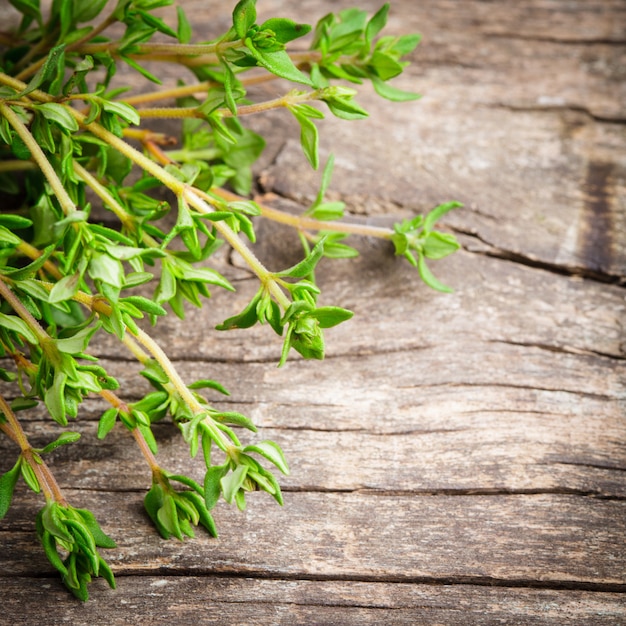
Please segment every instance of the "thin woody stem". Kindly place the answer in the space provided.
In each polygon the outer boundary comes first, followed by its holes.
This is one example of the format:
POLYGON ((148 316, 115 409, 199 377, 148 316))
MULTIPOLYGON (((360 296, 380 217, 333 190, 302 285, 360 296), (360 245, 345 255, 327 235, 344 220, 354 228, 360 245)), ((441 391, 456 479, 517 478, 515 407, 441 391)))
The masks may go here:
POLYGON ((7 432, 7 425, 12 435, 11 437, 20 448, 22 457, 28 464, 34 472, 38 482, 47 500, 54 500, 63 506, 67 506, 67 502, 56 480, 48 467, 38 454, 36 454, 21 426, 20 422, 4 397, 0 394, 0 410, 4 415, 7 421, 6 424, 2 424, 2 431, 7 432))

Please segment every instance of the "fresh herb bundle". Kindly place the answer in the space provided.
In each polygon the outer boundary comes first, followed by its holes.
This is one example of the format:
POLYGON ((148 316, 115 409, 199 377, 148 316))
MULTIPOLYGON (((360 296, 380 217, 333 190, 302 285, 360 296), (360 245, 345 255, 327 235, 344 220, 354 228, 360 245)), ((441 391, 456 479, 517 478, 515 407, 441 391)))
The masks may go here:
POLYGON ((348 320, 353 313, 337 306, 319 306, 314 270, 321 258, 354 257, 358 252, 343 240, 350 234, 389 239, 431 288, 448 291, 429 270, 425 260, 445 257, 459 247, 454 237, 434 230, 436 220, 459 204, 449 203, 387 229, 342 222, 344 203, 324 201, 332 170, 332 157, 323 169, 321 187, 313 205, 297 216, 246 199, 253 188, 251 168, 263 149, 264 139, 243 124, 246 116, 284 108, 299 122, 301 147, 312 167, 319 168, 317 124, 328 112, 345 120, 359 120, 368 114, 355 100, 357 86, 368 80, 379 95, 395 102, 418 97, 388 84, 408 63, 402 59, 418 45, 418 35, 381 36, 390 6, 384 5, 373 17, 356 8, 323 17, 315 27, 276 17, 257 25, 255 0, 242 0, 233 8, 231 29, 211 42, 193 44, 190 21, 179 6, 175 28, 153 12, 170 4, 172 0, 54 0, 46 17, 35 0, 9 0, 22 17, 15 32, 0 32, 0 188, 11 207, 0 212, 0 377, 6 384, 0 395, 0 430, 20 448, 15 465, 0 478, 0 519, 7 513, 19 477, 46 501, 36 518, 37 532, 48 558, 75 596, 86 601, 90 578, 101 575, 114 588, 114 576, 99 550, 116 547, 90 512, 69 504, 44 459, 49 451, 78 440, 79 434, 66 429, 86 397, 97 393, 111 405, 100 418, 97 435, 101 440, 119 423, 132 435, 151 472, 152 484, 143 501, 148 514, 163 538, 193 536, 197 524, 216 536, 211 510, 221 497, 243 509, 247 491, 264 490, 282 505, 281 489, 273 471, 289 472, 280 446, 269 440, 243 445, 238 429, 257 430, 246 415, 214 409, 203 392, 228 393, 216 380, 184 381, 160 346, 137 322, 146 317, 153 326, 168 308, 182 319, 188 304, 200 307, 213 287, 234 290, 229 281, 210 266, 211 256, 224 241, 239 253, 259 281, 259 289, 243 311, 216 327, 220 332, 267 323, 282 339, 281 366, 293 348, 305 358, 324 358, 324 329, 348 320), (292 226, 303 245, 303 260, 290 268, 272 272, 261 264, 245 241, 255 242, 254 217, 262 217, 292 226), (125 402, 124 391, 89 349, 98 332, 115 336, 139 362, 153 390, 136 402, 125 402), (152 424, 167 417, 178 427, 192 458, 200 453, 207 467, 203 484, 159 466, 152 424), (43 448, 32 448, 18 414, 41 404, 63 431, 43 448), (293 86, 280 98, 255 103, 247 97, 251 84, 280 77, 293 86), (153 88, 137 96, 113 87, 112 78, 123 63, 153 88), (144 127, 145 120, 181 119, 182 147, 171 150, 170 138, 144 127), (154 68, 173 61, 187 69, 190 79, 173 88, 162 89, 154 68), (111 228, 92 214, 92 202, 113 214, 119 227, 111 228), (308 34, 309 50, 290 51, 291 42, 308 34), (172 207, 156 193, 165 187, 175 199, 172 207), (119 36, 110 39, 107 32, 112 25, 119 36), (155 107, 162 100, 176 104, 155 107))

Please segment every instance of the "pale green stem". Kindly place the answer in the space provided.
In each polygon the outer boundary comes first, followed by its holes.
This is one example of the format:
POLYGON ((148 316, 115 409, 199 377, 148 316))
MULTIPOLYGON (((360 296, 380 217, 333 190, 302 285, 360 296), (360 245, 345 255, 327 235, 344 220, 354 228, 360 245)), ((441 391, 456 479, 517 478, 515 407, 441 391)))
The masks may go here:
POLYGON ((76 206, 67 193, 61 181, 39 145, 34 138, 28 129, 13 110, 8 106, 0 102, 0 114, 4 116, 28 148, 34 160, 46 178, 59 202, 63 211, 67 215, 77 210, 76 206))
POLYGON ((53 341, 49 334, 44 330, 38 322, 15 295, 1 277, 0 279, 0 296, 6 300, 11 307, 26 324, 36 337, 42 348, 47 352, 51 348, 53 341))
POLYGON ((8 403, 2 395, 0 395, 0 411, 4 414, 8 425, 13 435, 12 439, 15 441, 20 448, 23 458, 33 470, 37 478, 37 480, 47 500, 54 500, 63 506, 67 506, 67 502, 62 493, 59 486, 50 470, 38 454, 36 457, 34 451, 15 414, 8 403))
MULTIPOLYGON (((298 103, 317 100, 318 90, 306 93, 288 94, 279 98, 249 105, 243 105, 237 108, 236 117, 250 115, 290 106, 298 103)), ((137 110, 142 118, 168 118, 173 119, 196 118, 203 119, 207 116, 200 111, 198 107, 157 107, 155 108, 142 108, 137 110)), ((227 108, 220 108, 213 113, 223 117, 233 117, 233 113, 227 108)))
POLYGON ((133 232, 137 231, 134 218, 126 212, 126 210, 119 203, 97 179, 92 174, 76 161, 74 161, 73 166, 76 173, 100 198, 103 202, 118 218, 124 227, 133 232))
POLYGON ((0 172, 6 172, 23 171, 30 170, 39 169, 36 163, 26 160, 8 160, 6 161, 0 161, 0 172))
POLYGON ((299 230, 304 229, 308 229, 318 231, 330 231, 347 234, 352 234, 367 237, 373 237, 387 240, 391 240, 394 233, 392 229, 353 223, 328 221, 317 220, 306 216, 289 214, 265 205, 261 205, 262 216, 276 222, 288 225, 299 230))
POLYGON ((137 334, 133 333, 129 330, 141 345, 148 350, 159 364, 174 386, 179 395, 192 411, 195 414, 205 411, 204 409, 194 396, 182 379, 180 375, 160 346, 146 333, 140 329, 137 329, 137 334))
MULTIPOLYGON (((279 304, 286 310, 292 303, 273 278, 272 275, 259 260, 248 246, 246 246, 238 235, 224 222, 215 222, 215 226, 233 249, 237 251, 245 262, 256 275, 264 286, 274 297, 279 304)), ((198 195, 194 189, 186 188, 183 194, 184 199, 200 213, 207 214, 213 213, 213 208, 198 195)))

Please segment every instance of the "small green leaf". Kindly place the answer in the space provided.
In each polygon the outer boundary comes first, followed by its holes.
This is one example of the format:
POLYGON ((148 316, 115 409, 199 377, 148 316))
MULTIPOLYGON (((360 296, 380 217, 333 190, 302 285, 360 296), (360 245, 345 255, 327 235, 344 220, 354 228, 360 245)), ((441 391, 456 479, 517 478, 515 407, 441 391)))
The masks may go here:
POLYGON ((439 231, 431 231, 426 236, 423 243, 423 252, 426 257, 432 259, 441 259, 451 254, 460 248, 460 245, 456 239, 452 234, 437 232, 439 231))
POLYGON ((375 91, 382 97, 393 102, 402 102, 413 101, 421 98, 420 94, 402 90, 392 86, 378 77, 372 74, 371 79, 375 91))
POLYGON ((63 128, 70 132, 78 132, 79 126, 76 120, 68 108, 64 105, 57 103, 50 102, 37 105, 36 110, 42 114, 45 118, 56 123, 63 128))
POLYGON ((65 53, 65 44, 61 44, 51 49, 43 65, 30 81, 25 89, 14 96, 15 100, 29 94, 40 87, 44 83, 52 78, 64 69, 65 53))
POLYGON ((246 446, 243 450, 245 452, 254 452, 262 456, 275 465, 283 474, 288 475, 290 472, 283 451, 275 442, 267 440, 253 445, 246 446))
POLYGON ((208 468, 205 474, 204 483, 204 498, 207 509, 210 510, 216 505, 222 491, 221 480, 229 472, 228 464, 217 466, 213 466, 208 468))
POLYGON ((41 489, 39 482, 36 475, 34 471, 28 462, 24 459, 19 467, 22 477, 30 489, 35 493, 39 493, 41 489))
POLYGON ((426 264, 424 256, 420 253, 418 260, 418 269, 421 279, 430 287, 438 291, 443 292, 451 293, 453 290, 440 282, 432 273, 426 264))
POLYGON ((249 30, 256 23, 256 0, 240 0, 235 7, 232 15, 234 28, 238 37, 244 39, 247 35, 249 30))
POLYGON ((431 210, 426 216, 424 220, 423 229, 427 232, 431 230, 436 222, 444 215, 454 209, 463 206, 460 202, 448 202, 440 205, 431 210))
POLYGON ((120 299, 119 304, 122 305, 128 303, 151 315, 161 316, 165 316, 167 312, 163 307, 153 301, 141 296, 130 296, 120 299))
POLYGON ((0 477, 0 520, 3 519, 9 509, 12 499, 14 489, 21 472, 21 465, 24 461, 20 457, 14 466, 0 477))
POLYGON ((188 385, 189 389, 197 389, 208 388, 216 390, 225 395, 230 395, 227 389, 218 382, 210 379, 202 379, 188 385))
POLYGON ((222 478, 220 482, 225 501, 232 504, 238 491, 240 490, 246 478, 248 466, 244 465, 240 465, 232 472, 231 472, 222 478))
POLYGON ((69 354, 79 354, 85 351, 89 344, 90 339, 99 328, 102 323, 98 322, 95 324, 87 326, 76 333, 71 337, 58 339, 56 342, 57 349, 61 352, 69 354))
POLYGON ((300 140, 303 151, 309 162, 314 169, 317 169, 319 165, 319 156, 318 152, 319 140, 318 130, 315 124, 307 117, 297 112, 297 110, 292 109, 293 112, 301 128, 300 140))
POLYGON ((53 385, 44 393, 44 402, 51 416, 56 422, 62 426, 67 426, 65 395, 65 388, 67 376, 64 372, 56 370, 53 385))
POLYGON ((208 531, 211 536, 216 537, 218 536, 216 525, 205 503, 199 495, 193 491, 184 491, 179 494, 180 497, 189 500, 197 510, 200 524, 208 531))
POLYGON ((163 499, 163 503, 157 512, 157 518, 161 526, 168 534, 167 539, 169 536, 173 536, 182 541, 183 539, 183 535, 181 530, 174 498, 170 495, 166 494, 163 499))
POLYGON ((111 408, 104 412, 99 421, 97 435, 98 439, 104 439, 108 433, 112 430, 116 423, 119 412, 119 410, 115 408, 111 408))
POLYGON ((321 238, 307 257, 297 264, 286 270, 277 273, 276 275, 282 277, 299 278, 303 278, 309 275, 323 256, 325 240, 325 238, 321 238))
POLYGON ((368 22, 365 31, 365 36, 366 46, 369 47, 374 39, 385 26, 387 22, 390 5, 386 2, 368 22))
POLYGON ((329 328, 339 324, 353 317, 353 312, 339 307, 331 306, 317 308, 308 315, 317 319, 321 328, 329 328))
POLYGON ((299 24, 289 19, 283 18, 270 18, 258 27, 260 31, 269 31, 273 32, 276 40, 282 44, 285 44, 309 33, 312 27, 307 24, 299 24))
POLYGON ((71 431, 66 431, 61 434, 55 441, 48 443, 43 449, 39 450, 40 453, 45 454, 50 452, 60 446, 75 442, 80 439, 81 435, 80 433, 71 431))
POLYGON ((111 549, 117 547, 116 543, 108 536, 103 532, 94 515, 91 511, 84 509, 73 509, 73 512, 79 515, 84 525, 92 536, 96 545, 97 546, 102 548, 111 549))
POLYGON ((0 326, 17 333, 22 336, 25 340, 34 345, 39 343, 37 338, 25 321, 14 315, 7 315, 3 313, 0 313, 0 326))
POLYGON ((109 113, 113 113, 130 123, 136 125, 140 125, 141 121, 139 114, 131 105, 121 102, 102 99, 101 104, 102 108, 109 113))
POLYGON ((257 432, 257 429, 251 419, 241 413, 235 412, 223 412, 212 415, 213 419, 220 423, 224 423, 243 427, 253 432, 257 432))
POLYGON ((251 54, 256 60, 258 64, 277 76, 297 83, 313 86, 310 78, 305 75, 295 66, 288 53, 284 50, 269 51, 255 48, 250 38, 246 38, 246 45, 251 54))
POLYGON ((177 9, 177 38, 180 43, 185 44, 189 43, 191 41, 192 33, 192 28, 188 19, 185 12, 182 7, 178 6, 177 9))

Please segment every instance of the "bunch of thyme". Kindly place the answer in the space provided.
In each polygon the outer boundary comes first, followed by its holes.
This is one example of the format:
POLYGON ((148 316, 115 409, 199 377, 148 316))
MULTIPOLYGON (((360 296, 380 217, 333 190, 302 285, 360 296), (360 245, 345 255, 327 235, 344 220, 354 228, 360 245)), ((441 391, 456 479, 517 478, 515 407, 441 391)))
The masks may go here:
POLYGON ((281 366, 293 348, 305 358, 324 358, 324 329, 348 320, 353 313, 338 306, 319 306, 314 270, 321 257, 354 257, 357 251, 343 241, 349 234, 385 238, 417 268, 422 279, 434 289, 449 290, 432 275, 425 260, 444 257, 459 247, 453 236, 434 230, 435 221, 458 204, 449 203, 388 229, 342 222, 344 203, 324 201, 332 170, 332 157, 323 169, 321 188, 313 204, 299 216, 251 202, 252 166, 263 150, 264 138, 244 126, 244 117, 283 108, 299 123, 301 147, 312 167, 318 169, 318 122, 328 113, 350 121, 368 116, 356 100, 357 86, 368 80, 379 95, 395 102, 418 98, 389 84, 408 64, 403 59, 418 45, 418 35, 381 35, 390 8, 387 4, 371 17, 358 8, 324 16, 314 28, 283 17, 257 23, 255 0, 242 0, 234 7, 230 30, 212 41, 193 44, 191 22, 179 6, 175 27, 154 13, 172 0, 54 0, 44 17, 37 0, 9 0, 22 18, 14 32, 0 32, 0 186, 13 208, 0 212, 0 377, 5 383, 0 398, 0 429, 19 449, 15 465, 0 477, 0 519, 7 513, 19 477, 46 501, 36 518, 36 530, 48 558, 74 595, 86 601, 90 578, 101 575, 114 588, 114 575, 99 551, 115 547, 90 511, 69 504, 43 457, 56 447, 77 441, 79 434, 66 428, 87 396, 98 394, 111 405, 100 418, 97 437, 102 439, 118 424, 130 433, 148 465, 152 480, 144 506, 162 537, 190 538, 198 524, 216 536, 211 510, 220 498, 244 508, 248 491, 264 490, 282 505, 281 489, 273 471, 289 472, 281 447, 269 440, 242 444, 240 430, 257 431, 247 416, 213 408, 206 392, 228 393, 214 380, 185 381, 139 320, 146 318, 154 326, 168 309, 182 319, 188 304, 200 307, 212 288, 234 290, 230 282, 210 265, 211 257, 223 242, 235 249, 259 280, 258 292, 241 312, 216 327, 222 331, 267 323, 282 339, 281 366), (254 218, 258 216, 293 226, 303 245, 303 261, 276 272, 263 266, 245 241, 255 242, 254 218), (139 362, 152 390, 136 402, 126 402, 118 381, 105 370, 89 347, 99 332, 115 336, 139 362), (167 417, 178 427, 192 458, 200 453, 205 465, 204 484, 159 466, 152 424, 167 417), (61 430, 57 438, 41 448, 33 448, 18 415, 41 404, 61 430), (114 74, 123 63, 154 88, 137 96, 111 86, 114 74), (279 98, 256 102, 247 98, 250 85, 280 77, 293 86, 279 98), (155 118, 181 119, 181 148, 171 149, 168 137, 141 126, 155 118), (174 62, 187 69, 191 79, 163 89, 153 67, 174 62), (115 229, 97 220, 89 199, 115 215, 115 229), (291 52, 290 42, 309 34, 309 50, 291 52), (164 187, 172 193, 172 206, 154 193, 164 187), (109 38, 107 33, 114 24, 120 36, 109 38), (176 215, 166 228, 162 217, 176 215))

